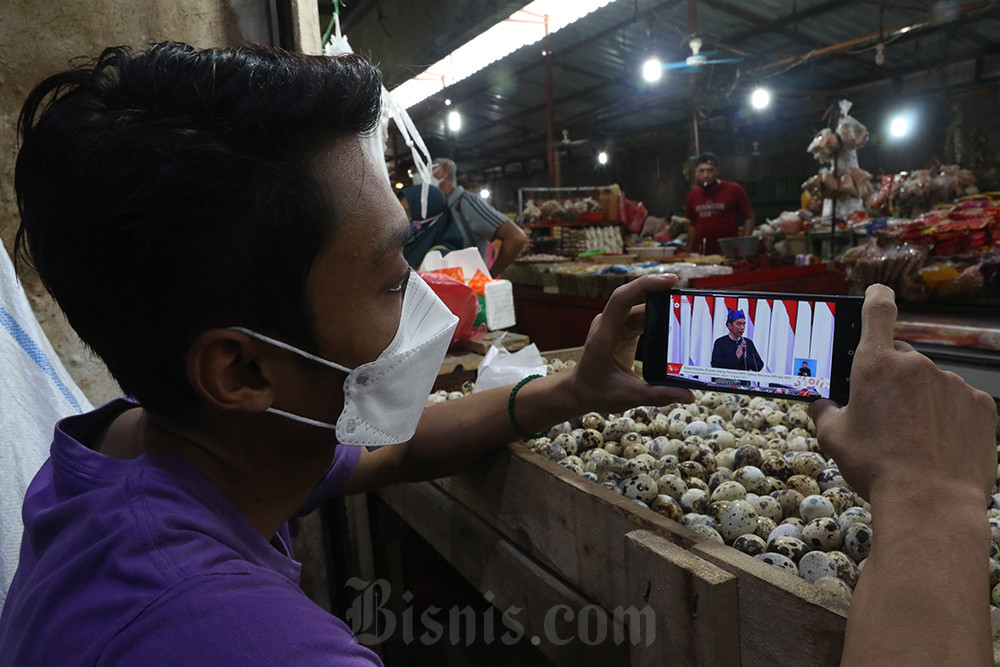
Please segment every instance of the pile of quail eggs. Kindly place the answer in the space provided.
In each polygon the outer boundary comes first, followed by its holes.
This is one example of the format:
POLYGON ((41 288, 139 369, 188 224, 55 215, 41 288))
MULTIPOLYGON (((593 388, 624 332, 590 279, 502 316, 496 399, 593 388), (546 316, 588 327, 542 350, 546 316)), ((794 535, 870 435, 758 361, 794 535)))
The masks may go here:
MULTIPOLYGON (((547 436, 521 441, 533 451, 586 478, 690 528, 701 536, 733 547, 776 568, 785 570, 849 602, 872 545, 871 506, 847 486, 834 461, 823 456, 805 403, 709 391, 694 391, 696 402, 662 407, 636 407, 619 414, 590 413, 550 428, 547 436)), ((1000 607, 1000 493, 987 513, 993 536, 990 557, 991 601, 1000 607)), ((461 392, 438 392, 430 396, 429 403, 455 399, 472 390, 468 383, 461 392)), ((551 373, 569 364, 549 362, 551 373)))

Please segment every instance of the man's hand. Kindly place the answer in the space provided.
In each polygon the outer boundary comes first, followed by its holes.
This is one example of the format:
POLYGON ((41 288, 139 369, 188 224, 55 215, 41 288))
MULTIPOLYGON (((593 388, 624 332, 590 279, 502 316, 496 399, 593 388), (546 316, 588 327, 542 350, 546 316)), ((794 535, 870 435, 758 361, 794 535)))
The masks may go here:
POLYGON ((736 356, 739 360, 744 357, 746 349, 746 341, 742 339, 740 343, 737 347, 736 352, 736 356))
POLYGON ((896 308, 892 291, 885 286, 875 285, 868 288, 862 314, 862 335, 853 361, 849 405, 839 409, 830 401, 818 401, 810 408, 819 431, 821 445, 838 463, 845 478, 856 491, 873 502, 881 491, 898 491, 902 488, 923 489, 929 480, 974 490, 985 501, 996 479, 995 431, 997 411, 991 396, 970 386, 954 373, 938 370, 932 361, 907 344, 893 341, 896 308))
POLYGON ((615 412, 641 405, 664 405, 674 402, 692 402, 694 396, 686 389, 649 385, 632 371, 638 339, 645 329, 645 300, 649 293, 670 289, 677 283, 677 276, 669 275, 645 276, 621 286, 613 292, 602 314, 595 318, 588 334, 580 361, 573 371, 572 393, 585 411, 615 412))
POLYGON ((992 665, 991 631, 988 604, 990 530, 986 520, 986 499, 996 478, 996 406, 990 396, 969 386, 955 374, 937 369, 931 361, 904 343, 892 341, 896 311, 892 290, 880 285, 869 286, 862 312, 862 336, 853 361, 849 405, 840 409, 830 401, 818 401, 810 407, 823 449, 833 456, 848 484, 872 504, 872 550, 852 597, 841 665, 893 664, 918 665, 992 665))

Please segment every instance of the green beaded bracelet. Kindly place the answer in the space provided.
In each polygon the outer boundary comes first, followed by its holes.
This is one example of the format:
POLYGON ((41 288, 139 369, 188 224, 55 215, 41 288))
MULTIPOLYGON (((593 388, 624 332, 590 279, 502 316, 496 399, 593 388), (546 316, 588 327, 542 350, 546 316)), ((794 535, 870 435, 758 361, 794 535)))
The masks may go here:
POLYGON ((512 389, 509 395, 508 402, 508 413, 510 422, 516 432, 524 438, 537 438, 546 434, 547 430, 536 433, 531 433, 522 428, 516 419, 515 412, 515 397, 521 388, 530 381, 544 376, 538 374, 534 374, 526 377, 516 384, 512 389))

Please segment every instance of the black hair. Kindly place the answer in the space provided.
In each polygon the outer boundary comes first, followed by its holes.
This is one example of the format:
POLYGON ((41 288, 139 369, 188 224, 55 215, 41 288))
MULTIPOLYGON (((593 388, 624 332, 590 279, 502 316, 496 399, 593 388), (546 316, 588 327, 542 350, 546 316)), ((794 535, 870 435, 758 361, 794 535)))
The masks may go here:
POLYGON ((370 131, 380 119, 381 77, 376 69, 358 56, 306 56, 259 45, 201 50, 168 41, 137 54, 125 47, 108 48, 97 58, 45 79, 28 97, 19 120, 21 144, 14 176, 21 221, 15 241, 15 258, 31 262, 81 338, 104 361, 124 392, 152 410, 173 411, 191 404, 195 397, 184 370, 187 351, 196 337, 210 328, 242 325, 315 351, 312 319, 304 288, 309 270, 335 231, 337 217, 312 165, 317 153, 334 141, 370 131))
POLYGON ((694 166, 701 164, 710 164, 714 166, 718 166, 719 160, 715 154, 710 152, 703 152, 694 158, 694 166))

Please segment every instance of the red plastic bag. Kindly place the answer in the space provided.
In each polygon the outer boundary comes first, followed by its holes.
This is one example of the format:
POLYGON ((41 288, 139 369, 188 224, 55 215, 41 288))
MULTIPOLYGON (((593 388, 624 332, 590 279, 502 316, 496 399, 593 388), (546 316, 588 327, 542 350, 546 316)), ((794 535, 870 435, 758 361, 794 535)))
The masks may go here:
POLYGON ((442 273, 417 272, 438 296, 460 320, 453 335, 449 348, 475 340, 484 336, 486 332, 486 325, 474 326, 479 309, 479 301, 471 287, 442 273))
POLYGON ((633 233, 639 233, 648 215, 648 211, 641 202, 628 199, 623 196, 619 201, 619 217, 621 224, 633 233))

